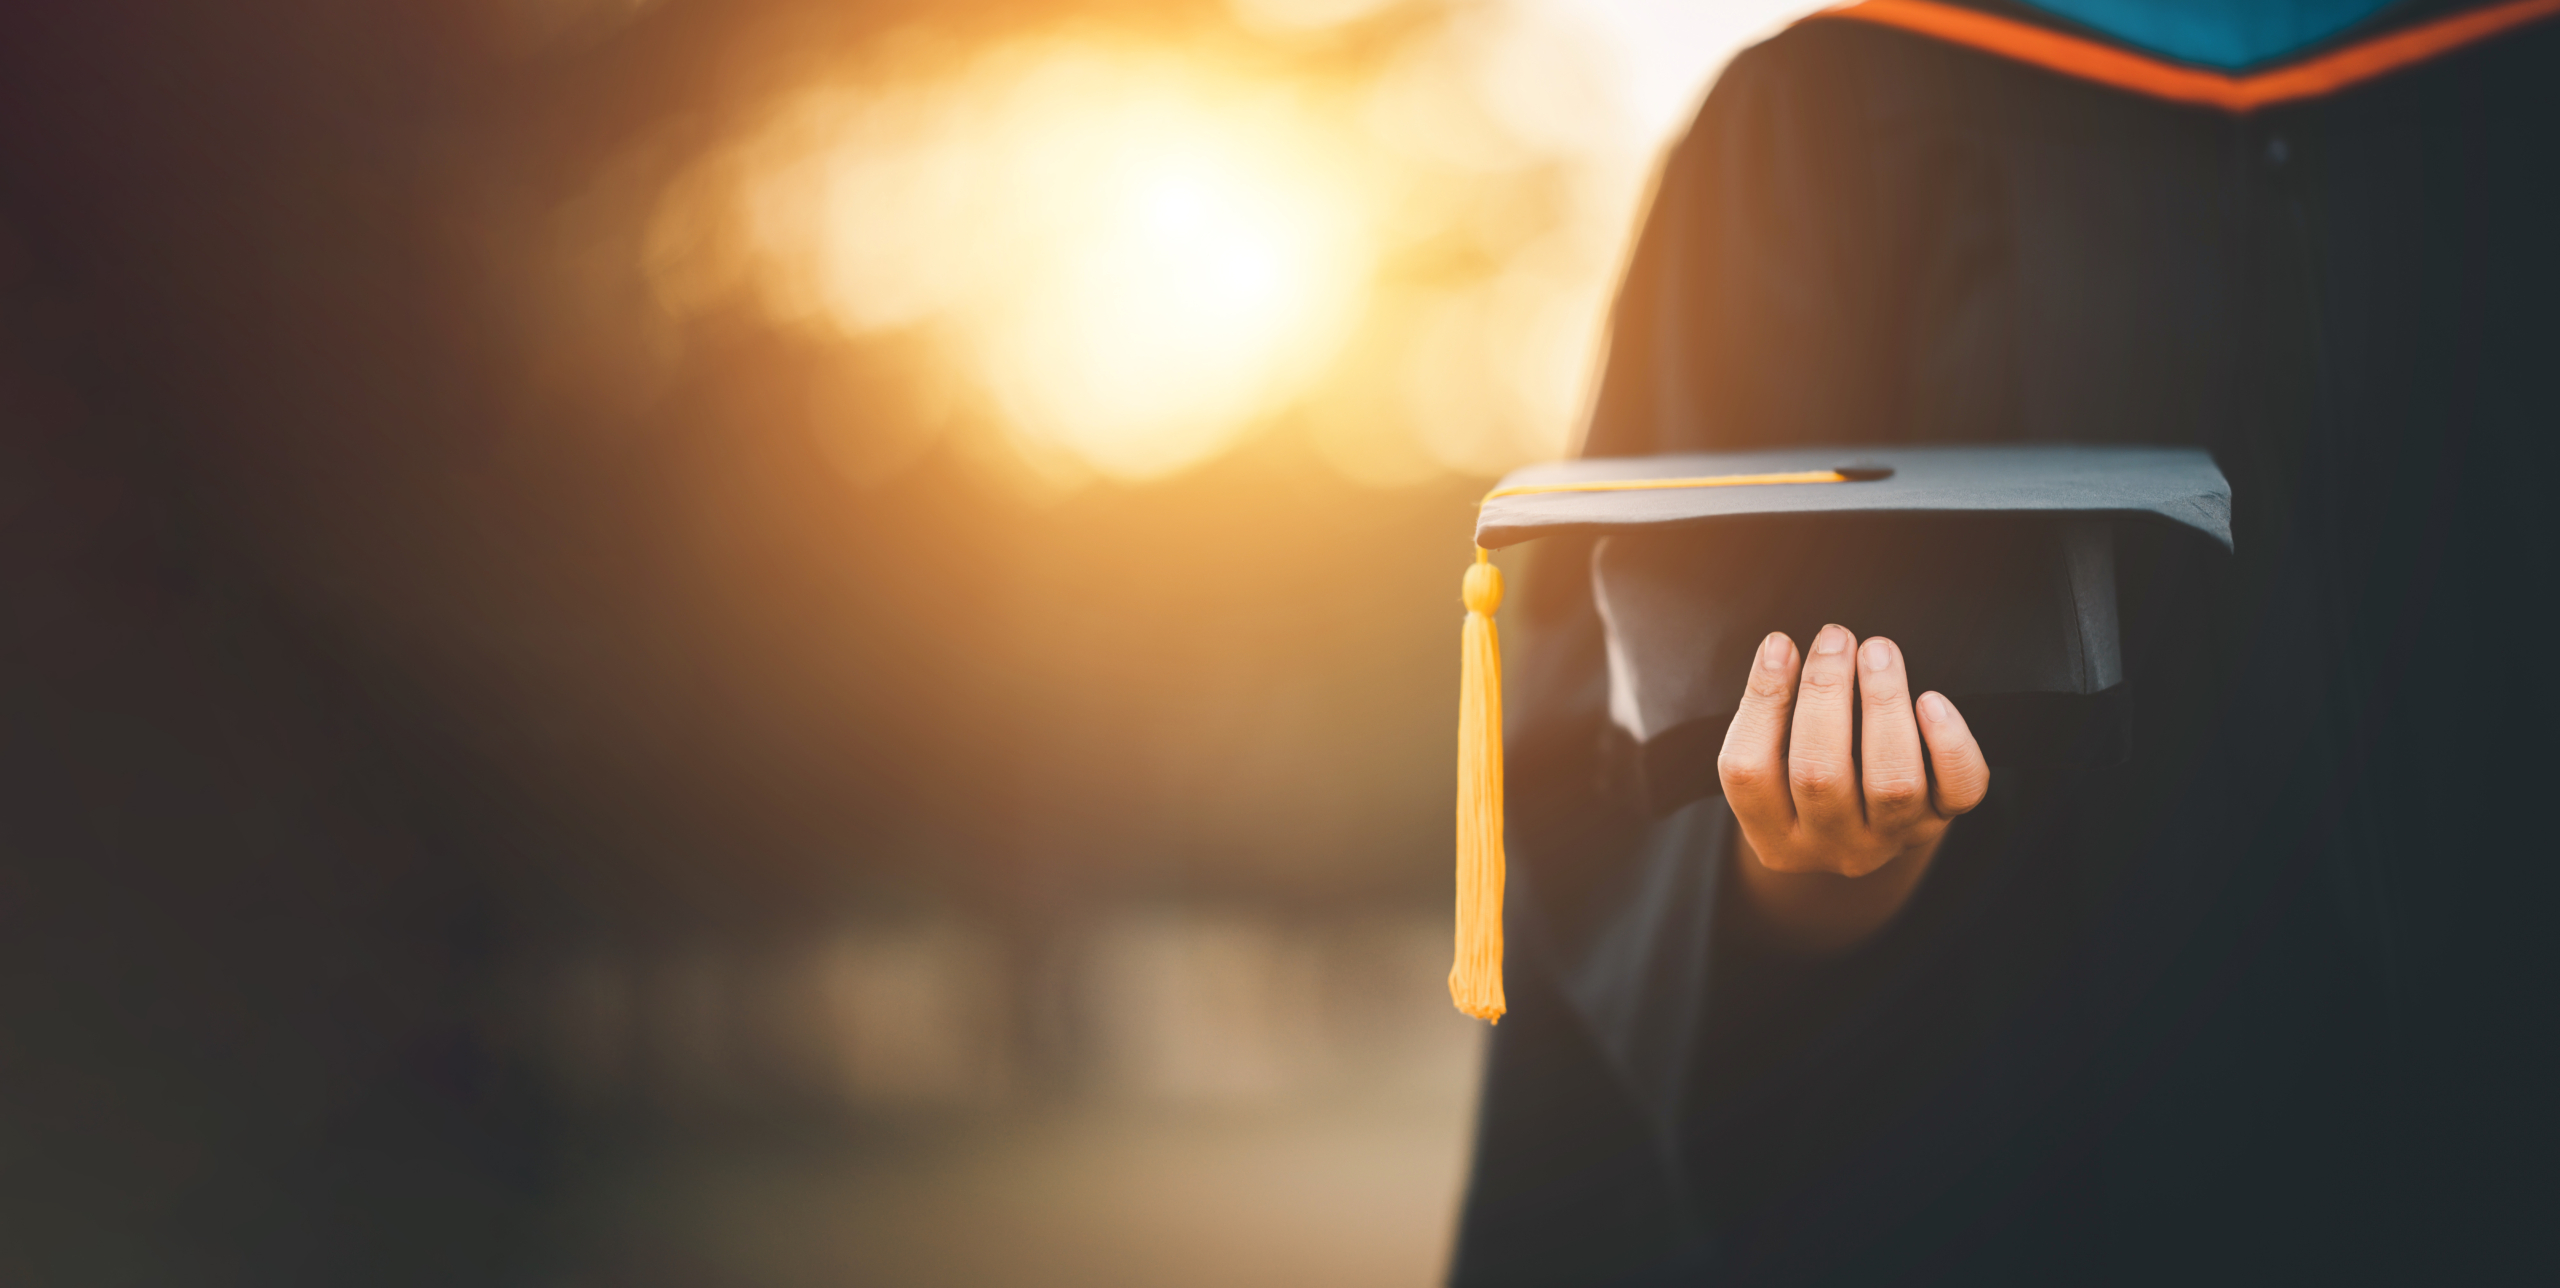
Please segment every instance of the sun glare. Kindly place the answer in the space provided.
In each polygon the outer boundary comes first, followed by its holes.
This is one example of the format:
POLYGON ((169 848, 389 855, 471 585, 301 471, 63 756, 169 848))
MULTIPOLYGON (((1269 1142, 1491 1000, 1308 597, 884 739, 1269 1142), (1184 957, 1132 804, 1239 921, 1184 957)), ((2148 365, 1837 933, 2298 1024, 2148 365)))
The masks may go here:
POLYGON ((1081 28, 968 49, 928 36, 880 42, 876 60, 794 91, 669 188, 647 250, 658 299, 677 316, 705 313, 743 290, 774 319, 867 337, 896 332, 924 337, 970 399, 999 418, 1039 478, 1153 479, 1184 470, 1286 414, 1345 477, 1389 487, 1452 471, 1481 476, 1566 451, 1587 392, 1610 289, 1654 153, 1723 52, 1808 0, 1739 0, 1719 5, 1510 0, 1431 8, 1415 0, 1228 0, 1241 28, 1288 50, 1319 49, 1337 28, 1395 34, 1369 59, 1271 57, 1270 46, 1207 39, 1156 44, 1081 28))
POLYGON ((1126 480, 1162 476, 1211 455, 1318 377, 1361 302, 1372 258, 1354 185, 1306 134, 1301 107, 1281 94, 1207 76, 1195 66, 1118 51, 1065 45, 988 60, 964 78, 862 105, 832 144, 818 245, 824 305, 854 332, 934 322, 956 331, 983 383, 1028 445, 1126 480))
POLYGON ((1092 176, 1101 216, 1089 236, 1066 248, 1028 284, 1005 319, 995 351, 997 394, 1018 422, 1110 474, 1134 478, 1163 473, 1203 457, 1314 374, 1356 288, 1308 195, 1231 163, 1165 155, 1132 157, 1125 171, 1092 176))

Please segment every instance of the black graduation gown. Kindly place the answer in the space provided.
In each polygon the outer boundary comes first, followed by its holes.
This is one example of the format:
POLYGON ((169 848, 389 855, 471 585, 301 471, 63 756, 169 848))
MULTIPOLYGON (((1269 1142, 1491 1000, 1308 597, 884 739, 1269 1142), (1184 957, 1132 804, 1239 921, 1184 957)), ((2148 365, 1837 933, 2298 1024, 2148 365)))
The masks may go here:
POLYGON ((1845 957, 1804 965, 1760 951, 1716 914, 1731 823, 1719 799, 1654 818, 1634 794, 1608 721, 1585 543, 1531 546, 1511 658, 1512 1014, 1495 1031, 1453 1280, 1461 1285, 1639 1283, 2549 1282, 2560 941, 2551 593, 2560 410, 2560 21, 2537 23, 2332 94, 2243 113, 2170 103, 1870 22, 1806 21, 1736 59, 1667 160, 1619 301, 1587 455, 1869 442, 2071 441, 2203 444, 2234 484, 2237 556, 2137 534, 2119 564, 2135 755, 2118 768, 2003 769, 1899 920, 1845 957))

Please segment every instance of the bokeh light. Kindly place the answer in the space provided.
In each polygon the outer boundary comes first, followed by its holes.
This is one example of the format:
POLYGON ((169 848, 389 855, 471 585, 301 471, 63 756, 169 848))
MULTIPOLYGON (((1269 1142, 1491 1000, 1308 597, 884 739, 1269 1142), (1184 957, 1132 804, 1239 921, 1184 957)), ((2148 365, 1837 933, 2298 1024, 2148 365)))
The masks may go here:
POLYGON ((1567 451, 1599 352, 1605 304, 1652 161, 1713 70, 1741 40, 1803 7, 1764 0, 1709 6, 1528 0, 1437 6, 1405 0, 1232 0, 1233 28, 1181 37, 1081 26, 957 51, 947 38, 911 32, 880 47, 898 51, 782 97, 757 127, 709 152, 668 194, 651 256, 659 297, 678 316, 746 293, 771 315, 847 336, 920 335, 944 353, 1039 478, 1141 481, 1185 470, 1258 431, 1295 426, 1347 477, 1378 486, 1490 474, 1567 451))
MULTIPOLYGON (((1108 475, 1133 479, 1160 475, 1212 453, 1261 413, 1298 392, 1331 355, 1366 283, 1370 257, 1352 183, 1325 163, 1280 105, 1212 89, 1152 60, 1076 50, 1047 52, 1009 96, 1002 151, 1023 161, 991 186, 986 198, 1024 221, 1006 232, 1026 261, 969 322, 978 367, 1011 423, 1036 442, 1065 449, 1108 475)), ((975 150, 985 139, 930 143, 975 150)))

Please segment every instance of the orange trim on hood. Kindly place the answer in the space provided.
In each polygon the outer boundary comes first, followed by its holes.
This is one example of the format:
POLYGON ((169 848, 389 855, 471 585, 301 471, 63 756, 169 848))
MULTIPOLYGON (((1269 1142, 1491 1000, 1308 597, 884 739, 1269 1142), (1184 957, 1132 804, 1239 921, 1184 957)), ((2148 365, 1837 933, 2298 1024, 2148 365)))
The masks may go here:
POLYGON ((2392 32, 2293 64, 2258 73, 2232 75, 2202 70, 2022 22, 1928 0, 1859 0, 1808 16, 1804 21, 1846 19, 1895 27, 1991 53, 2073 77, 2174 102, 2197 104, 2239 114, 2278 103, 2322 96, 2387 75, 2560 13, 2560 0, 2509 0, 2392 32))

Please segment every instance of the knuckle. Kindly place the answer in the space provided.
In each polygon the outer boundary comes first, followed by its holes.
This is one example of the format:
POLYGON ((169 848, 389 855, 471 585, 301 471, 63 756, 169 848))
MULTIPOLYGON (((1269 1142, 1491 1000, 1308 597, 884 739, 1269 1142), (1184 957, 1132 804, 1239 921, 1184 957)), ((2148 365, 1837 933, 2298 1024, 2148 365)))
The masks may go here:
POLYGON ((1887 860, 1861 853, 1842 856, 1836 869, 1837 874, 1850 879, 1859 879, 1869 876, 1882 867, 1887 860))
POLYGON ((1979 805, 1987 794, 1988 781, 1980 775, 1948 779, 1943 777, 1936 797, 1940 811, 1950 815, 1967 812, 1979 805))
POLYGON ((1901 773, 1888 773, 1871 779, 1867 786, 1867 797, 1871 806, 1887 809, 1898 809, 1910 806, 1923 798, 1926 793, 1926 781, 1917 775, 1901 773))
POLYGON ((1757 856, 1761 865, 1770 871, 1793 874, 1816 870, 1807 864, 1803 857, 1786 848, 1759 849, 1757 856))
POLYGON ((1847 878, 1864 876, 1880 864, 1868 853, 1872 848, 1864 839, 1852 834, 1833 834, 1823 838, 1803 860, 1803 870, 1847 878))
POLYGON ((1836 770, 1825 766, 1796 765, 1790 768, 1789 779, 1792 787, 1799 795, 1810 798, 1825 798, 1838 794, 1843 784, 1843 775, 1836 770))
POLYGON ((1799 682, 1806 693, 1829 697, 1836 696, 1844 691, 1850 681, 1850 677, 1844 673, 1830 668, 1808 668, 1799 682))
POLYGON ((1784 677, 1773 675, 1755 668, 1746 680, 1746 696, 1768 702, 1781 701, 1788 695, 1788 686, 1784 677))
POLYGON ((1731 791, 1737 789, 1747 790, 1766 786, 1770 775, 1765 765, 1758 761, 1728 749, 1717 758, 1717 771, 1721 782, 1731 791))
POLYGON ((1793 835, 1782 829, 1765 829, 1771 834, 1754 839, 1747 831, 1743 836, 1743 855, 1762 868, 1771 871, 1793 871, 1796 860, 1793 835))

